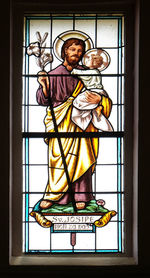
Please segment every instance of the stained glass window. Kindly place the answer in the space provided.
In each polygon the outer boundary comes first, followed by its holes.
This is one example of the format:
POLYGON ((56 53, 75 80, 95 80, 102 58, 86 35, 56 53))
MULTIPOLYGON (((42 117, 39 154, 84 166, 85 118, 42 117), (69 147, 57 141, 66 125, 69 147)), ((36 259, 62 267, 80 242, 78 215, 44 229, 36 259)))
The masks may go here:
POLYGON ((22 119, 23 145, 23 230, 23 253, 124 253, 124 86, 125 82, 124 61, 125 48, 124 39, 124 15, 107 16, 99 14, 77 14, 61 15, 54 14, 50 15, 34 15, 26 16, 24 20, 23 70, 22 119))

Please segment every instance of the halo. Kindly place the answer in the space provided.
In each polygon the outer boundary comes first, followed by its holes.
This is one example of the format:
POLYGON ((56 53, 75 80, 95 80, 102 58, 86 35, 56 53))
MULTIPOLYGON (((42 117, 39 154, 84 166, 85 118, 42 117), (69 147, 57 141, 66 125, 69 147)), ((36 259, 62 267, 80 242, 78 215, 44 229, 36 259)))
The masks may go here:
POLYGON ((61 57, 61 50, 63 45, 65 41, 71 38, 75 38, 83 40, 85 43, 85 51, 89 50, 89 49, 93 48, 93 42, 89 36, 85 33, 77 30, 70 30, 72 31, 67 31, 62 33, 56 37, 55 41, 54 39, 53 48, 54 54, 58 60, 63 61, 61 57))
POLYGON ((82 64, 88 67, 91 67, 91 60, 92 56, 98 58, 102 58, 102 62, 103 61, 101 65, 98 65, 97 61, 95 59, 95 63, 93 64, 93 68, 97 68, 99 71, 103 71, 104 70, 109 66, 110 62, 110 56, 104 49, 100 48, 94 48, 96 49, 91 49, 87 51, 84 55, 82 59, 82 64), (97 66, 96 64, 97 62, 97 66))

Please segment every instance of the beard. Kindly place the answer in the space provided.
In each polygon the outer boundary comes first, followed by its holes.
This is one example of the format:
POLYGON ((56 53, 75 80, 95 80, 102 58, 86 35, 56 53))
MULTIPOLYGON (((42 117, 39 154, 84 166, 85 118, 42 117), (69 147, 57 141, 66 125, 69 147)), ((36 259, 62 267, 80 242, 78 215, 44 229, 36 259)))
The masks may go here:
POLYGON ((67 54, 66 55, 65 57, 67 61, 70 66, 74 66, 78 64, 78 63, 81 59, 82 58, 76 55, 71 56, 67 54))

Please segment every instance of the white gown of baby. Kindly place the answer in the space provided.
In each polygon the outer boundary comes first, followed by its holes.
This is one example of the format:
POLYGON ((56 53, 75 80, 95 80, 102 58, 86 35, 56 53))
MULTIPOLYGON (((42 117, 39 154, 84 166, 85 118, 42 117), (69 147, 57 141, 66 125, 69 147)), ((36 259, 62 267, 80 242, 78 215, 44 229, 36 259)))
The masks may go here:
POLYGON ((82 81, 84 85, 84 88, 83 88, 81 93, 77 96, 73 102, 72 117, 72 121, 83 130, 85 130, 88 126, 91 121, 95 127, 101 131, 113 131, 113 128, 109 120, 101 113, 99 117, 96 110, 98 104, 92 104, 87 102, 86 97, 86 91, 91 91, 101 95, 107 96, 107 94, 103 89, 102 81, 101 78, 100 73, 98 69, 91 69, 85 70, 73 69, 71 73, 77 75, 82 81))

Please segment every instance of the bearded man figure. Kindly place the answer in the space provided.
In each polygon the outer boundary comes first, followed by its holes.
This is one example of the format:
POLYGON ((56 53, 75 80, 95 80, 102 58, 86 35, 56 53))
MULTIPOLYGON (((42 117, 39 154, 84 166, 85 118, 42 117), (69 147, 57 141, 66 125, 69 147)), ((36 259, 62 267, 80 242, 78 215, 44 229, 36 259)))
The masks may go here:
MULTIPOLYGON (((40 86, 37 92, 37 101, 39 105, 48 106, 45 120, 46 132, 54 132, 54 127, 50 108, 49 107, 49 99, 51 99, 59 132, 84 132, 71 120, 71 116, 73 101, 77 95, 81 92, 83 85, 80 79, 75 76, 71 75, 71 71, 75 68, 80 69, 84 68, 78 64, 85 52, 85 44, 83 40, 74 38, 72 38, 65 41, 62 47, 61 54, 63 61, 63 63, 53 70, 47 73, 43 71, 39 72, 38 79, 40 86)), ((94 170, 98 153, 98 138, 84 138, 62 138, 61 141, 71 184, 72 190, 77 209, 84 209, 87 203, 95 198, 92 193, 92 174, 94 170)), ((51 207, 55 203, 63 205, 67 204, 71 201, 71 197, 68 191, 68 184, 59 146, 57 138, 50 138, 48 141, 49 162, 48 168, 49 174, 48 183, 43 198, 40 203, 41 209, 46 209, 51 207)), ((107 117, 111 110, 111 100, 107 97, 98 95, 93 92, 88 92, 86 97, 88 102, 95 104, 99 104, 103 106, 103 114, 107 117)), ((91 122, 85 132, 98 132, 91 122)))

